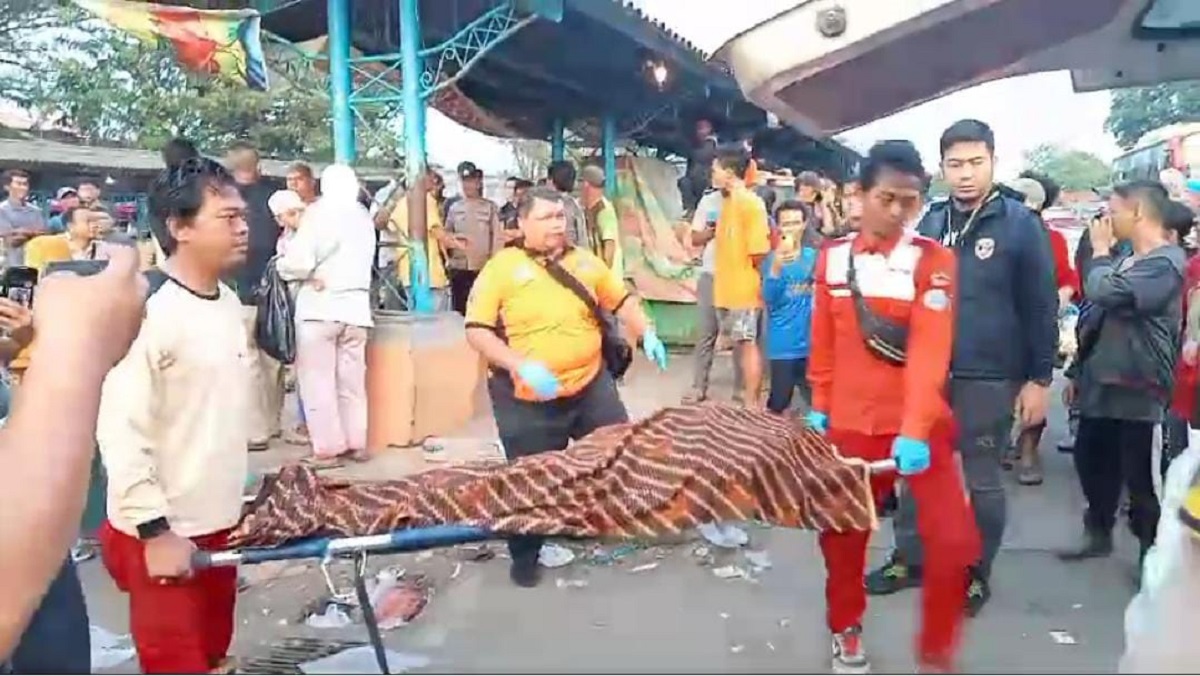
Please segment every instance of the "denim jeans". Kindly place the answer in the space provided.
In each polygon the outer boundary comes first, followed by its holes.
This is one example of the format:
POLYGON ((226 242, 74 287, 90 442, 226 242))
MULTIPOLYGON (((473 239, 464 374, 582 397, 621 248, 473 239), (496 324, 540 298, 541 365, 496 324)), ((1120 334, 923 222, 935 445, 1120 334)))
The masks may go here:
POLYGON ((8 662, 0 664, 0 673, 35 674, 90 674, 90 628, 83 591, 73 563, 68 558, 56 579, 52 582, 8 662))

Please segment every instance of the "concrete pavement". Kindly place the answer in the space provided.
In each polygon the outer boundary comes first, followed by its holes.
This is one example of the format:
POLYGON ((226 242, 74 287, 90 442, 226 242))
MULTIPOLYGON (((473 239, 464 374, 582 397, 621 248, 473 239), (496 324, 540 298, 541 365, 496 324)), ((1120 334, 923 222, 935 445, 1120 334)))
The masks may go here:
MULTIPOLYGON (((413 624, 386 633, 389 648, 430 658, 426 672, 626 673, 631 672, 758 673, 827 672, 828 638, 824 627, 823 568, 812 533, 750 526, 750 549, 768 551, 773 565, 753 581, 717 579, 713 568, 745 562, 744 551, 706 553, 693 542, 637 550, 608 564, 595 563, 591 544, 574 544, 580 558, 565 568, 546 571, 545 584, 534 590, 510 586, 502 547, 493 547, 500 556, 484 563, 467 561, 455 550, 372 559, 372 566, 399 565, 411 576, 424 574, 435 590, 426 610, 413 624)), ((1107 560, 1065 565, 1049 551, 1077 537, 1080 497, 1069 458, 1053 450, 1065 425, 1057 409, 1045 440, 1047 482, 1041 487, 1021 487, 1011 481, 1009 531, 995 569, 993 601, 968 625, 962 668, 976 673, 1101 673, 1114 671, 1123 643, 1123 611, 1133 591, 1134 546, 1122 529, 1118 554, 1107 560), (1056 642, 1050 632, 1066 632, 1075 642, 1072 646, 1056 642)), ((361 624, 345 630, 317 630, 297 625, 305 606, 325 593, 316 565, 296 563, 246 569, 252 585, 241 595, 236 653, 243 658, 259 657, 282 638, 292 636, 366 640, 361 624)), ((877 672, 909 672, 917 593, 912 591, 870 601, 865 637, 877 672)), ((691 357, 673 354, 673 366, 665 376, 649 373, 640 365, 622 389, 632 413, 638 416, 675 401, 686 390, 691 357)), ((118 633, 127 630, 126 606, 97 562, 82 567, 93 622, 118 633)), ((471 424, 471 436, 451 443, 481 448, 494 432, 484 417, 471 424)), ((370 476, 387 476, 392 465, 416 462, 384 459, 355 471, 370 476)), ((882 559, 892 537, 886 524, 873 540, 873 563, 882 559)), ((717 392, 729 391, 728 359, 723 357, 715 373, 717 392)))

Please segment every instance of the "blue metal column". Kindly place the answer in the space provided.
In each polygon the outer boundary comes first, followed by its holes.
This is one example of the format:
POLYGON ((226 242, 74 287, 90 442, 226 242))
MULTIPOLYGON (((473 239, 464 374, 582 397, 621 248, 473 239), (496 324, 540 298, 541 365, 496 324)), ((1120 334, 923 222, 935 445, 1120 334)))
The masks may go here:
POLYGON ((410 231, 409 259, 410 263, 409 310, 419 313, 430 313, 434 309, 429 285, 428 240, 426 213, 426 189, 425 104, 421 84, 424 74, 420 22, 420 0, 400 0, 400 37, 406 173, 408 184, 408 208, 410 231))
POLYGON ((606 192, 610 198, 616 193, 617 177, 616 148, 617 134, 616 118, 611 114, 605 114, 602 121, 602 151, 604 166, 606 192))
POLYGON ((553 129, 551 141, 551 161, 560 161, 565 159, 565 126, 562 118, 556 118, 553 122, 553 129))
POLYGON ((351 0, 327 0, 327 20, 333 136, 336 163, 353 164, 356 159, 354 117, 351 105, 352 82, 350 62, 351 46, 351 0))

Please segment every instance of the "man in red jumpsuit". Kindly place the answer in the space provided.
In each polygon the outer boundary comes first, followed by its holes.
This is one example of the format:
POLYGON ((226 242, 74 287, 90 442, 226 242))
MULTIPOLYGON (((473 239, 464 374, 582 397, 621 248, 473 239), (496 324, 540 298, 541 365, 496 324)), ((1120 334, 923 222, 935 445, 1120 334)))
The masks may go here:
MULTIPOLYGON (((873 147, 862 168, 863 210, 860 232, 831 242, 820 254, 814 276, 814 311, 809 376, 814 406, 806 419, 811 427, 828 437, 844 456, 876 461, 893 457, 918 505, 918 529, 927 552, 922 603, 922 620, 916 646, 919 667, 929 671, 952 671, 961 626, 968 565, 979 555, 979 538, 954 453, 953 421, 944 391, 951 354, 956 265, 953 253, 933 240, 905 232, 905 225, 921 206, 924 169, 916 149, 907 141, 885 141, 873 147)), ((864 673, 870 669, 861 638, 865 606, 864 569, 870 532, 824 532, 819 539, 827 570, 827 622, 833 637, 834 673, 864 673)), ((890 492, 896 476, 890 473, 872 478, 877 501, 890 492)))

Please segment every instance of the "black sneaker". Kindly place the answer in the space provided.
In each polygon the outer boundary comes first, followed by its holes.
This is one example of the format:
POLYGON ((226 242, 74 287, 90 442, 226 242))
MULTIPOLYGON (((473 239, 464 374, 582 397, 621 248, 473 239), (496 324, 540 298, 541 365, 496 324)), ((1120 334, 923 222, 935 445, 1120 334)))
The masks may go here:
POLYGON ((972 571, 970 578, 970 583, 967 590, 965 602, 965 612, 968 617, 975 617, 983 608, 991 597, 990 584, 972 571))
POLYGON ((894 552, 884 565, 868 574, 865 580, 865 585, 867 593, 872 596, 889 595, 905 589, 920 586, 921 582, 921 570, 919 566, 910 566, 905 564, 897 554, 894 552))
POLYGON ((1060 550, 1056 552, 1057 557, 1064 562, 1073 562, 1087 559, 1107 557, 1113 552, 1113 545, 1111 533, 1102 532, 1088 529, 1084 533, 1082 540, 1077 546, 1060 550))
POLYGON ((541 580, 541 570, 536 556, 530 559, 513 560, 510 569, 510 578, 513 583, 519 587, 530 588, 538 586, 541 580))

